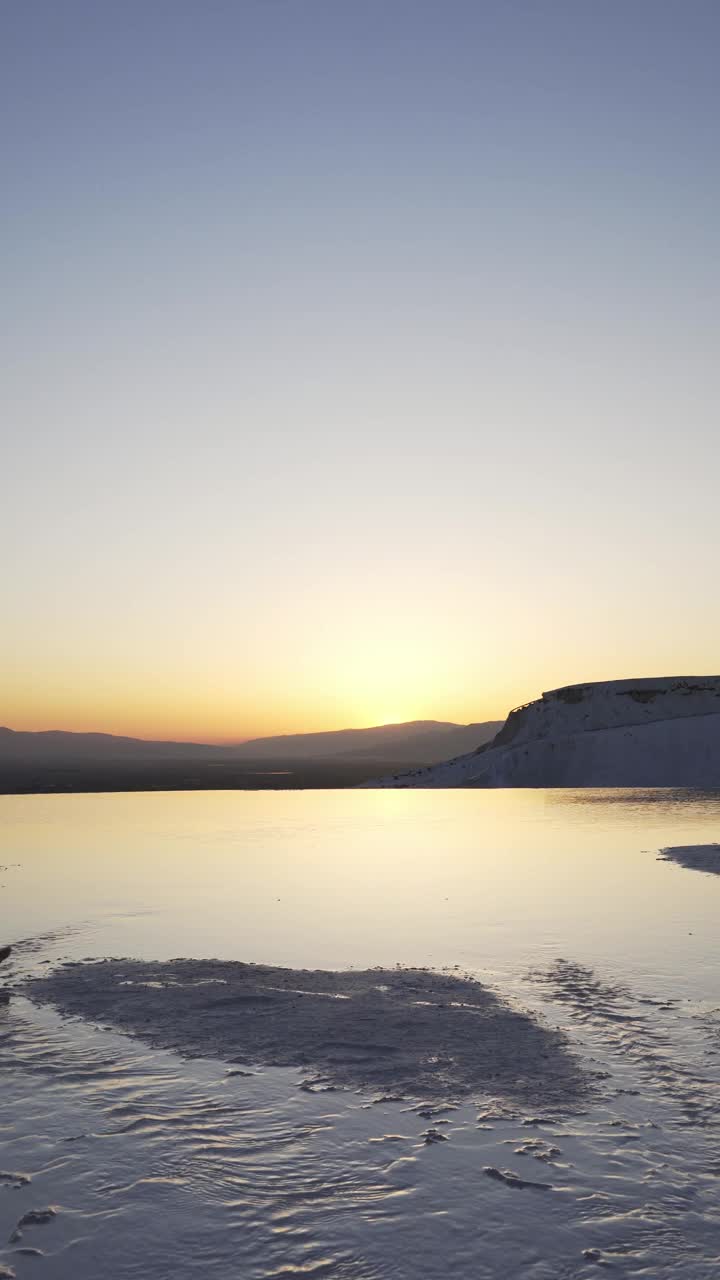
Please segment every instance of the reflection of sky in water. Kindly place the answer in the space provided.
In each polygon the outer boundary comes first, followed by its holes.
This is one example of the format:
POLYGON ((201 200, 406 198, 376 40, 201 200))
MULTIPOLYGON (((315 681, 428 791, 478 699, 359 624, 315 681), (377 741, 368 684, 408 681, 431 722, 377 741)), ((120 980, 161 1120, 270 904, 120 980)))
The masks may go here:
POLYGON ((561 955, 616 971, 646 972, 674 989, 692 972, 695 993, 713 996, 718 952, 715 897, 704 878, 655 860, 660 846, 712 842, 720 831, 720 797, 668 792, 453 791, 449 792, 215 793, 2 797, 5 864, 20 863, 3 874, 6 928, 15 938, 85 922, 89 930, 78 943, 82 954, 120 954, 156 958, 191 955, 320 967, 404 963, 511 972, 546 957, 561 955))
POLYGON ((297 1071, 230 1076, 225 1063, 180 1060, 104 1030, 68 1022, 21 999, 0 1012, 2 1173, 23 1172, 31 1182, 0 1187, 0 1238, 6 1242, 22 1213, 55 1205, 56 1218, 23 1229, 23 1239, 0 1252, 19 1277, 188 1280, 201 1269, 220 1277, 328 1276, 360 1280, 461 1277, 543 1280, 598 1274, 594 1249, 616 1274, 701 1280, 713 1273, 720 1237, 717 1202, 718 982, 716 924, 720 881, 656 860, 661 846, 711 842, 720 831, 720 798, 667 793, 420 792, 224 793, 2 798, 4 933, 11 939, 53 930, 37 951, 18 949, 21 967, 63 954, 213 955, 307 966, 405 962, 468 967, 565 1029, 591 1069, 602 1072, 602 1098, 583 1115, 547 1125, 531 1114, 501 1115, 491 1098, 441 1114, 431 1122, 451 1141, 424 1144, 428 1122, 406 1103, 373 1105, 366 1095, 299 1092, 297 1071), (550 1185, 550 1190, 514 1187, 483 1172, 487 1167, 550 1185), (560 955, 569 962, 537 981, 560 955))

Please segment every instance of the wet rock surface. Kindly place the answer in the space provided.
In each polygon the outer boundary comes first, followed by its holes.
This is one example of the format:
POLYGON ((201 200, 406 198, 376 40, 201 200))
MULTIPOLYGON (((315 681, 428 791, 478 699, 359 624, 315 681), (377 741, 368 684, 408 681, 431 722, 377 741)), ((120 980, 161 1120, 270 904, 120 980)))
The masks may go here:
POLYGON ((713 874, 720 875, 720 843, 699 845, 673 846, 661 849, 658 856, 661 861, 673 862, 686 868, 707 872, 713 874))
POLYGON ((563 1035, 504 1003, 492 991, 470 978, 413 969, 346 971, 298 970, 215 960, 152 962, 114 959, 65 965, 25 985, 26 994, 67 1014, 105 1021, 152 1044, 194 1056, 231 1059, 235 1064, 297 1067, 313 1073, 313 1089, 338 1085, 382 1090, 440 1101, 486 1091, 530 1102, 566 1107, 587 1094, 589 1084, 563 1035))

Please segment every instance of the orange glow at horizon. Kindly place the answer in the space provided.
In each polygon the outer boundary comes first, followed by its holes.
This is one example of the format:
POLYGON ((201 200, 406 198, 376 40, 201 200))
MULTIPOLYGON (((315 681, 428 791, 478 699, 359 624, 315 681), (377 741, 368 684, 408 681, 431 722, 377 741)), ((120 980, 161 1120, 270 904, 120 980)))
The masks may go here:
POLYGON ((713 671, 712 634, 689 652, 669 627, 655 636, 652 660, 647 657, 642 596, 632 603, 639 625, 629 631, 622 659, 618 657, 616 617, 596 612, 597 583, 590 578, 569 595, 558 594, 548 608, 545 581, 527 575, 521 592, 514 580, 486 579, 481 595, 466 574, 428 563, 423 568, 396 580, 392 564, 370 581, 344 571, 322 584, 308 573, 283 579, 283 591, 262 596, 248 622, 242 597, 228 596, 224 571, 212 583, 199 572, 168 582, 155 595, 148 584, 141 598, 136 581, 104 580, 93 598, 78 584, 74 600, 66 587, 52 615, 46 599, 29 598, 25 612, 9 618, 0 642, 1 723, 12 729, 100 732, 150 739, 227 743, 267 736, 328 731, 418 720, 450 721, 461 724, 504 719, 510 709, 554 687, 579 681, 713 671))
POLYGON ((258 737, 339 730, 421 720, 466 722, 502 718, 511 704, 501 690, 493 699, 464 691, 462 673, 452 681, 437 677, 433 684, 426 677, 427 657, 383 667, 382 653, 368 648, 361 661, 338 664, 334 672, 321 660, 307 666, 294 686, 285 671, 282 684, 255 663, 251 688, 238 689, 231 671, 224 680, 221 667, 211 679, 206 670, 165 670, 150 673, 144 663, 133 670, 100 670, 97 665, 67 664, 62 679, 56 679, 51 668, 29 674, 17 670, 5 684, 7 691, 0 710, 0 722, 13 730, 99 732, 154 740, 165 739, 214 743, 235 743, 258 737))
MULTIPOLYGON (((463 645, 428 629, 424 644, 411 645, 403 628, 394 639, 388 634, 386 653, 381 639, 367 635, 350 646, 335 634, 323 646, 305 641, 303 662, 282 663, 279 654, 246 653, 240 663, 222 652, 215 664, 159 661, 154 665, 150 654, 123 661, 90 662, 86 655, 17 655, 2 673, 5 692, 0 709, 0 723, 14 730, 100 732, 147 739, 231 743, 258 737, 337 730, 420 720, 434 720, 464 723, 504 719, 510 709, 548 689, 576 681, 679 673, 689 666, 666 653, 651 663, 639 659, 619 665, 609 651, 602 662, 579 662, 577 653, 536 649, 532 665, 518 652, 505 645, 503 651, 476 653, 472 632, 463 645), (237 677, 237 667, 252 674, 245 682, 237 677)), ((708 660, 691 665, 699 674, 713 667, 708 660)))
POLYGON ((16 648, 7 670, 0 721, 12 729, 104 732, 142 738, 223 743, 283 734, 328 731, 426 719, 458 722, 503 718, 512 696, 497 678, 479 683, 471 674, 476 658, 470 645, 461 664, 450 618, 430 621, 410 601, 393 617, 383 605, 381 626, 370 609, 348 622, 349 610, 340 610, 318 630, 313 607, 304 600, 287 600, 288 618, 279 624, 272 615, 258 618, 255 632, 249 637, 235 615, 200 626, 197 614, 179 617, 176 628, 163 618, 156 625, 148 607, 140 630, 119 615, 114 627, 98 620, 94 634, 83 635, 76 619, 68 620, 66 642, 51 652, 44 650, 45 629, 38 624, 35 643, 16 648), (174 630, 183 637, 182 651, 174 646, 174 630))
POLYGON ((104 700, 94 706, 82 701, 75 702, 50 695, 30 705, 11 698, 4 701, 0 724, 17 731, 36 731, 55 730, 83 733, 104 733, 149 740, 193 741, 220 745, 237 743, 260 737, 310 733, 428 720, 451 721, 456 723, 503 718, 506 712, 478 711, 474 708, 431 706, 373 704, 364 711, 350 700, 337 701, 334 708, 288 707, 284 715, 281 708, 265 709, 239 705, 236 709, 207 704, 194 710, 185 705, 150 705, 139 702, 119 704, 104 700))

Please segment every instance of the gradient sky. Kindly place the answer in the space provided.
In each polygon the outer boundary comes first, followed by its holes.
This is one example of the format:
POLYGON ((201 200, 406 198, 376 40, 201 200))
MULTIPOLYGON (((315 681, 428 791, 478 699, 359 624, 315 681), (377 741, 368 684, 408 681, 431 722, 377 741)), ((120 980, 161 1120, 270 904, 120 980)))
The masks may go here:
POLYGON ((7 0, 0 16, 4 199, 2 534, 1 721, 15 728, 61 728, 214 739, 428 717, 466 721, 496 717, 544 689, 575 680, 718 671, 720 172, 718 157, 720 6, 713 0, 7 0))

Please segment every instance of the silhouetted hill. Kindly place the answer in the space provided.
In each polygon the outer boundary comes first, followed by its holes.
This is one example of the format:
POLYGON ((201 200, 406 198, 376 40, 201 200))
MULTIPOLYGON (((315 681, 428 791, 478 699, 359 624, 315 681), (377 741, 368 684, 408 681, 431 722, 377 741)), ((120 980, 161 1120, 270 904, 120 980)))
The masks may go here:
POLYGON ((415 721, 367 728, 271 737, 252 740, 233 749, 238 758, 264 759, 268 758, 327 759, 340 757, 397 759, 434 762, 450 758, 454 754, 483 745, 495 735, 502 722, 490 722, 468 725, 434 721, 415 721))
POLYGON ((168 741, 153 741, 101 733, 76 733, 64 731, 15 731, 3 726, 0 730, 0 763, 27 761, 48 762, 76 760, 163 759, 214 757, 227 753, 228 748, 205 744, 168 741))
POLYGON ((435 764, 471 747, 475 749, 491 739, 498 727, 496 723, 461 726, 449 722, 420 721, 404 724, 258 739, 242 744, 221 745, 168 741, 153 741, 107 734, 58 731, 29 732, 0 728, 0 792, 97 791, 163 789, 280 788, 354 786, 379 773, 435 764))
MULTIPOLYGON (((410 734, 394 743, 388 742, 383 747, 383 753, 386 759, 422 759, 438 763, 468 751, 475 750, 491 741, 502 726, 503 721, 490 721, 450 727, 432 733, 410 734)), ((362 746, 342 754, 344 758, 369 759, 373 753, 366 746, 362 746)))

